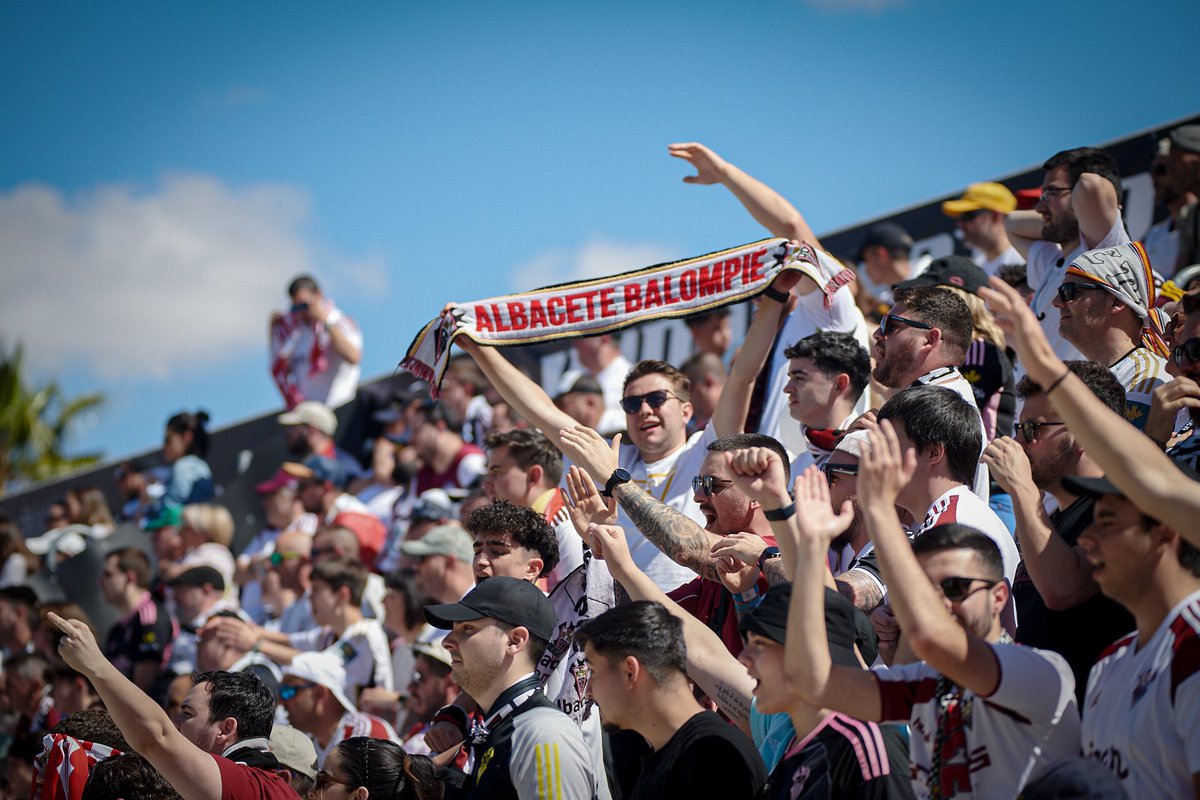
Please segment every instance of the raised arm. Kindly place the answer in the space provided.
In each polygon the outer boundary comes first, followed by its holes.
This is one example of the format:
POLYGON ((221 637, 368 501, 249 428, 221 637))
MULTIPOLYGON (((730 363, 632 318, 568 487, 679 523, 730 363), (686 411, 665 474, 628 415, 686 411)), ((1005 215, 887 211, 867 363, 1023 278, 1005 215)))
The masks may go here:
POLYGON ((220 800, 223 794, 220 770, 213 756, 193 744, 180 733, 162 708, 118 671, 101 653, 89 628, 79 620, 67 620, 51 612, 48 616, 51 623, 65 634, 59 646, 59 652, 68 665, 89 679, 101 698, 108 712, 133 750, 147 759, 185 800, 220 800))
POLYGON ((827 485, 822 474, 811 466, 795 483, 795 512, 786 531, 776 531, 783 551, 783 539, 789 539, 788 551, 795 555, 794 579, 785 640, 785 673, 804 699, 812 705, 837 711, 862 720, 878 720, 882 714, 882 703, 875 679, 866 671, 832 663, 825 623, 825 577, 829 573, 826 557, 831 541, 847 529, 853 520, 851 501, 846 502, 836 515, 832 512, 827 485))
POLYGON ((471 356, 503 399, 524 418, 540 429, 553 442, 558 443, 558 433, 561 429, 573 427, 577 422, 557 407, 549 396, 541 387, 512 364, 495 348, 480 345, 466 336, 460 336, 455 343, 471 356))
POLYGON ((1120 206, 1115 187, 1110 181, 1094 173, 1083 173, 1072 190, 1072 205, 1078 220, 1080 232, 1088 248, 1095 248, 1110 232, 1120 215, 1120 206))
POLYGON ((1154 442, 1109 408, 1056 357, 1036 318, 1017 292, 1002 281, 992 278, 991 289, 983 288, 980 292, 1017 353, 1030 378, 1047 388, 1046 394, 1072 434, 1088 454, 1104 471, 1106 476, 1143 513, 1150 514, 1176 530, 1190 543, 1200 546, 1200 529, 1194 523, 1200 515, 1200 483, 1187 478, 1154 442))
POLYGON ((659 603, 683 623, 687 655, 687 671, 690 678, 705 691, 743 732, 750 736, 749 721, 754 682, 743 665, 733 656, 715 633, 668 597, 652 580, 636 567, 630 555, 623 531, 617 526, 592 524, 588 531, 588 541, 594 552, 605 560, 613 577, 623 586, 632 600, 646 600, 659 603))
POLYGON ((1029 251, 1034 242, 1042 240, 1043 217, 1038 212, 1031 210, 1009 212, 1005 222, 1005 229, 1010 242, 1023 258, 1028 259, 1029 251))
POLYGON ((1041 492, 1033 482, 1028 458, 1020 446, 1011 437, 997 437, 985 450, 981 459, 989 468, 990 476, 1012 497, 1016 522, 1016 533, 1025 565, 1033 584, 1049 609, 1056 610, 1071 608, 1096 593, 1099 589, 1092 577, 1092 569, 1081 548, 1071 546, 1055 532, 1045 511, 1041 492))
MULTIPOLYGON (((677 563, 692 570, 707 579, 720 582, 711 553, 712 546, 722 538, 709 532, 688 517, 654 498, 633 482, 617 485, 613 494, 636 528, 663 553, 677 563)), ((563 453, 588 474, 596 485, 604 485, 618 465, 619 433, 609 445, 595 430, 574 424, 558 432, 563 453)))
POLYGON ((860 461, 857 489, 864 522, 876 547, 889 592, 890 603, 902 631, 917 658, 963 687, 986 697, 994 692, 1000 680, 999 664, 989 644, 971 635, 953 618, 914 555, 895 510, 895 502, 899 492, 911 479, 916 467, 915 450, 902 450, 890 421, 885 421, 870 436, 870 449, 860 461))
POLYGON ((670 155, 687 161, 697 169, 697 175, 684 177, 684 183, 707 185, 718 183, 726 187, 742 204, 754 219, 776 236, 808 243, 820 248, 820 243, 801 213, 777 192, 722 158, 703 144, 693 142, 672 144, 667 148, 670 155))

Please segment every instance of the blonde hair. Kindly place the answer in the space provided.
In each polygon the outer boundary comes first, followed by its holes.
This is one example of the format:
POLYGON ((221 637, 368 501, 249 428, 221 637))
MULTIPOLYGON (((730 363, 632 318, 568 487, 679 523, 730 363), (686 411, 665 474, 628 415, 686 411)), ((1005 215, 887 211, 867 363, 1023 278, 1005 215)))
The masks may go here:
POLYGON ((958 287, 948 285, 938 286, 953 292, 963 299, 971 313, 973 330, 973 338, 987 341, 1003 351, 1006 346, 1005 336, 981 298, 958 287))
POLYGON ((181 527, 189 527, 207 541, 219 544, 228 548, 232 542, 234 530, 234 522, 230 513, 225 507, 214 504, 198 504, 184 505, 181 514, 181 527))

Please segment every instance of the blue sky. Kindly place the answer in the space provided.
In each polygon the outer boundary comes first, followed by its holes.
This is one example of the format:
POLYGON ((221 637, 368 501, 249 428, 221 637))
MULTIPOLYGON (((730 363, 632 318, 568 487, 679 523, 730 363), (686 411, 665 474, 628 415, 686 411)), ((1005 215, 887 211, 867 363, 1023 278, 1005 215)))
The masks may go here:
POLYGON ((792 199, 821 232, 1027 166, 1064 147, 1096 143, 1200 111, 1200 84, 1181 75, 1200 22, 1196 3, 1012 2, 1001 5, 945 0, 767 0, 757 3, 231 3, 66 3, 9 1, 0 6, 0 255, 0 338, 23 340, 37 375, 74 391, 103 390, 109 403, 76 433, 74 449, 98 448, 111 458, 156 444, 167 416, 181 409, 207 408, 218 426, 273 409, 281 402, 266 372, 266 321, 292 275, 312 270, 365 330, 364 376, 390 372, 417 329, 449 299, 464 300, 701 253, 759 238, 762 232, 721 188, 683 185, 686 165, 665 156, 668 142, 701 140, 792 199))

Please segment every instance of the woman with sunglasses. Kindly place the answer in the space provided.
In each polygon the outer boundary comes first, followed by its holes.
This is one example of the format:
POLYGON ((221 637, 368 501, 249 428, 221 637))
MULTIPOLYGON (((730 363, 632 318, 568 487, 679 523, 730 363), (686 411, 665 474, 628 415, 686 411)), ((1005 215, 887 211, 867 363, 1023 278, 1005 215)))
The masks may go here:
POLYGON ((347 797, 356 800, 438 800, 443 797, 444 784, 434 776, 436 768, 433 761, 427 757, 410 755, 394 742, 366 737, 354 737, 341 742, 327 757, 323 768, 318 771, 315 782, 308 794, 309 800, 342 800, 347 797))

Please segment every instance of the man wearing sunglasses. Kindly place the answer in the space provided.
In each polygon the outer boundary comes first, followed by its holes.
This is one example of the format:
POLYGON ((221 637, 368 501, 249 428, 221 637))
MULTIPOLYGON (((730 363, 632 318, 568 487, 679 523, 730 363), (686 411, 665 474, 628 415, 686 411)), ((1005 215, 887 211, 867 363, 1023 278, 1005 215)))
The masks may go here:
MULTIPOLYGON (((707 444, 716 438, 712 425, 688 438, 686 428, 692 414, 689 380, 667 362, 648 360, 637 363, 625 379, 622 402, 627 430, 626 445, 621 447, 618 459, 602 477, 592 476, 599 486, 613 489, 620 482, 632 481, 693 522, 701 522, 704 518, 692 496, 689 479, 699 471, 707 444)), ((472 356, 505 401, 539 429, 562 451, 561 432, 576 429, 578 423, 558 408, 544 390, 512 364, 495 348, 482 346, 462 336, 457 343, 472 356)), ((625 529, 638 564, 667 591, 695 577, 693 571, 676 563, 647 540, 625 512, 620 514, 619 523, 625 529)))
POLYGON ((1115 160, 1105 151, 1088 146, 1057 153, 1045 162, 1040 199, 1033 210, 1011 212, 1006 222, 1009 239, 1027 261, 1027 283, 1035 293, 1030 304, 1057 356, 1062 359, 1079 359, 1081 353, 1059 334, 1059 311, 1052 304, 1067 266, 1086 250, 1111 247, 1130 241, 1121 216, 1122 185, 1115 160))
POLYGON ((1200 292, 1188 292, 1178 303, 1184 319, 1175 332, 1171 359, 1168 363, 1168 371, 1175 379, 1159 387, 1155 392, 1150 419, 1145 432, 1160 444, 1171 442, 1171 446, 1167 451, 1173 460, 1187 464, 1195 469, 1200 467, 1200 439, 1194 435, 1195 425, 1200 418, 1200 292))
POLYGON ((1082 254, 1069 265, 1053 303, 1060 312, 1060 334, 1089 359, 1108 366, 1126 391, 1125 417, 1141 430, 1145 427, 1153 391, 1167 379, 1166 345, 1163 339, 1164 330, 1156 306, 1157 297, 1150 264, 1140 244, 1130 243, 1107 249, 1093 250, 1082 254))
MULTIPOLYGON (((1075 676, 1077 700, 1082 703, 1088 672, 1103 649, 1133 628, 1133 620, 1123 608, 1101 594, 1078 538, 1092 522, 1094 498, 1071 493, 1063 482, 1074 477, 1100 477, 1104 472, 1088 455, 1055 412, 1042 386, 1026 376, 1016 389, 1023 401, 1022 416, 1015 438, 999 437, 989 444, 983 457, 997 483, 1013 498, 1017 537, 1023 560, 1018 567, 1012 589, 1018 619, 1017 642, 1057 652, 1067 660, 1075 676), (1044 492, 1054 498, 1058 507, 1046 518, 1043 502, 1044 492)), ((1115 377, 1098 362, 1072 361, 1066 367, 1112 410, 1123 415, 1126 395, 1115 377)))
POLYGON ((871 673, 832 663, 828 641, 822 631, 825 608, 826 553, 829 542, 849 521, 848 509, 831 512, 822 476, 810 472, 797 487, 795 502, 783 495, 766 505, 778 505, 794 522, 776 527, 778 537, 792 536, 795 548, 795 575, 785 641, 785 673, 806 702, 866 721, 909 723, 913 790, 920 797, 1013 798, 1030 777, 1057 759, 1076 756, 1079 745, 1079 718, 1071 672, 1059 654, 1013 645, 1000 621, 1009 593, 1000 552, 991 537, 958 522, 933 528, 910 543, 895 511, 914 476, 920 457, 886 419, 870 435, 870 445, 859 467, 858 490, 864 518, 877 549, 896 616, 918 661, 871 673))
POLYGON ((1006 217, 1016 209, 1017 201, 1011 191, 1002 184, 991 182, 971 184, 960 198, 943 202, 942 212, 955 221, 964 243, 975 252, 973 261, 990 276, 995 275, 1000 268, 1007 265, 1024 264, 1026 259, 1010 244, 1005 228, 1006 217))

